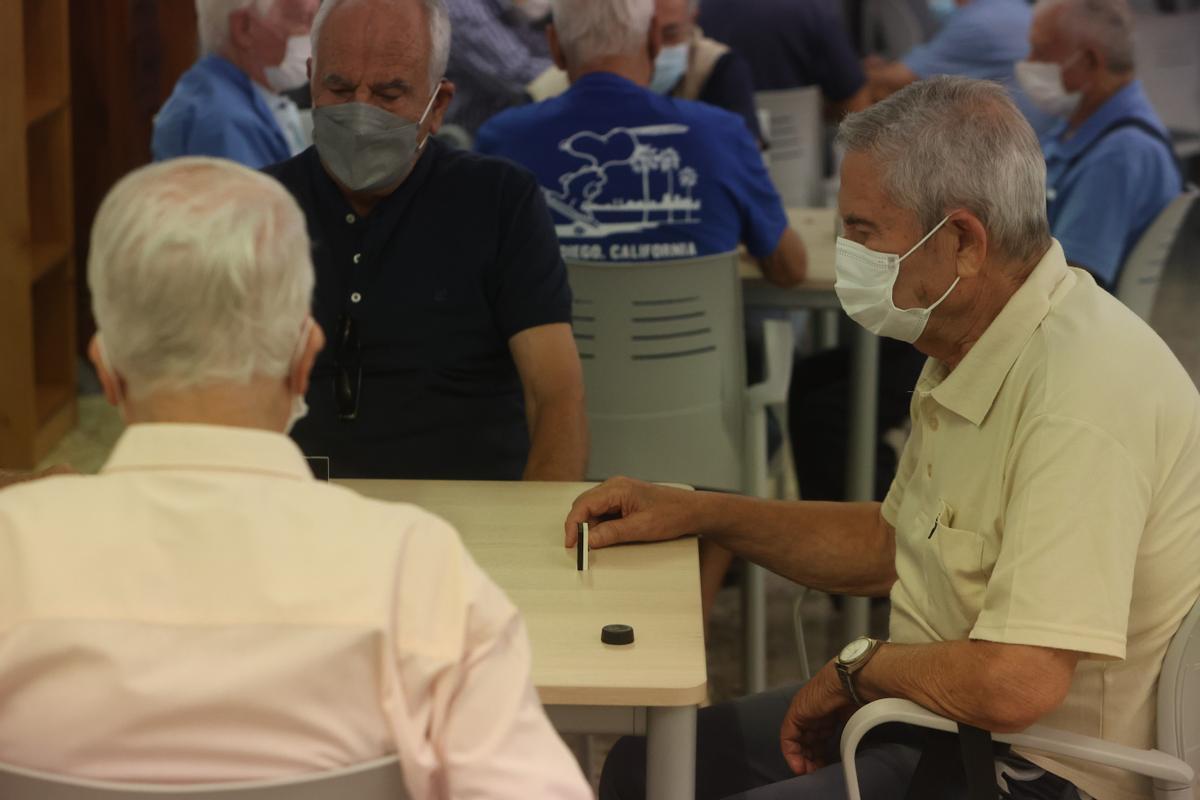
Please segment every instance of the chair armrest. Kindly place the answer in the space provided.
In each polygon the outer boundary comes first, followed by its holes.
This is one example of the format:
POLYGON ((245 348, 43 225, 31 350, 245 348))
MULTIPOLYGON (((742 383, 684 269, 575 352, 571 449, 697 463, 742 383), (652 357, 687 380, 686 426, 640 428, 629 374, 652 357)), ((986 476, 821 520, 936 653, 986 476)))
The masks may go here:
POLYGON ((750 407, 764 408, 786 403, 793 367, 793 359, 795 347, 794 331, 790 323, 784 320, 770 319, 764 321, 764 370, 765 380, 747 388, 747 402, 750 407))
MULTIPOLYGON (((1011 734, 993 734, 993 739, 1017 747, 1123 769, 1155 779, 1164 789, 1170 790, 1190 787, 1195 774, 1188 764, 1175 757, 1157 750, 1142 750, 1035 724, 1022 732, 1011 734)), ((871 729, 886 723, 895 722, 957 734, 957 723, 931 712, 908 700, 889 698, 870 703, 855 713, 844 727, 840 747, 850 800, 860 800, 854 755, 862 739, 871 729)))

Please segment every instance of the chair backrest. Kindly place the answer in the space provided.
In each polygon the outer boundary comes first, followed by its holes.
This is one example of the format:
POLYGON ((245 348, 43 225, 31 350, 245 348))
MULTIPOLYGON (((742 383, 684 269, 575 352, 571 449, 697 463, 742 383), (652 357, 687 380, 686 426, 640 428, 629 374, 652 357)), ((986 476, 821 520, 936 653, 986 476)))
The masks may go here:
POLYGON ((825 149, 822 97, 818 86, 793 89, 756 92, 755 97, 761 118, 765 117, 764 134, 769 144, 765 157, 771 178, 786 208, 814 207, 823 205, 825 149))
POLYGON ((1186 617, 1172 640, 1165 657, 1159 679, 1157 698, 1157 749, 1186 761, 1200 776, 1200 600, 1198 600, 1186 617))
POLYGON ((1115 293, 1117 298, 1144 320, 1149 321, 1153 310, 1166 265, 1194 202, 1200 194, 1194 190, 1189 190, 1172 201, 1160 214, 1142 236, 1127 258, 1119 275, 1115 293))
POLYGON ((0 797, 4 800, 404 800, 408 797, 398 760, 393 756, 338 770, 304 775, 295 778, 249 783, 199 784, 137 784, 115 783, 63 777, 7 765, 0 764, 0 797))
POLYGON ((703 488, 745 491, 746 481, 744 465, 746 374, 741 289, 736 253, 708 257, 647 263, 567 262, 574 298, 574 328, 584 373, 591 441, 588 477, 596 480, 622 473, 647 480, 684 483, 703 488))

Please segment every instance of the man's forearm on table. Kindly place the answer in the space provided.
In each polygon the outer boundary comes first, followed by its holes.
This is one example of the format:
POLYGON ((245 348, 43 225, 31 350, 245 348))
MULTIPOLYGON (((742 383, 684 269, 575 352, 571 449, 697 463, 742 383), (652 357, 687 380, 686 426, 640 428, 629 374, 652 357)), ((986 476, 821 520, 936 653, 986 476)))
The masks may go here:
POLYGON ((896 578, 894 535, 881 519, 879 503, 843 503, 766 501, 740 496, 705 492, 697 494, 694 531, 742 557, 805 586, 827 592, 865 596, 886 596, 896 578))

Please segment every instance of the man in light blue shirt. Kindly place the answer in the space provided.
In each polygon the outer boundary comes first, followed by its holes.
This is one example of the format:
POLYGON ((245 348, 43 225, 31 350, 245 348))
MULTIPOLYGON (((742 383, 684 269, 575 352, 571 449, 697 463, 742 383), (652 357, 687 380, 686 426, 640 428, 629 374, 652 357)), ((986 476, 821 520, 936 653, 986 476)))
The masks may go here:
POLYGON ((1031 30, 1031 60, 1017 70, 1031 97, 1048 111, 1059 114, 1059 123, 1041 140, 1047 163, 1047 202, 1052 233, 1062 244, 1069 262, 1092 273, 1101 285, 1114 290, 1126 257, 1152 222, 1181 191, 1183 182, 1168 134, 1134 74, 1133 17, 1126 0, 1052 0, 1040 7, 1031 30))
POLYGON ((308 34, 320 0, 195 0, 203 55, 180 79, 155 120, 151 147, 155 161, 194 154, 227 158, 257 169, 287 159, 307 146, 307 134, 295 104, 279 93, 307 82, 308 34))
POLYGON ((868 78, 874 100, 882 99, 912 82, 940 75, 950 75, 997 81, 1007 87, 1018 106, 1040 136, 1054 124, 1054 119, 1037 109, 1016 83, 1014 72, 1015 63, 1027 57, 1029 50, 1029 32, 1033 11, 1025 0, 955 0, 957 7, 946 16, 942 26, 930 41, 913 49, 899 61, 888 63, 867 61, 868 78))

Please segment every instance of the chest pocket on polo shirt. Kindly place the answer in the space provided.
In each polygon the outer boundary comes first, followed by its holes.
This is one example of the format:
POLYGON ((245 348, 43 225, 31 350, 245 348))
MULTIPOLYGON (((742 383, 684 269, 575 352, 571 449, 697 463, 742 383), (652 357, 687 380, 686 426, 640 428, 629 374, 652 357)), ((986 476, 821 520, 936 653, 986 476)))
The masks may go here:
POLYGON ((967 638, 981 610, 988 578, 984 563, 984 541, 982 535, 974 531, 953 527, 954 511, 945 501, 939 500, 935 518, 927 516, 929 535, 925 543, 923 566, 926 591, 926 607, 927 619, 935 630, 947 640, 967 638))

